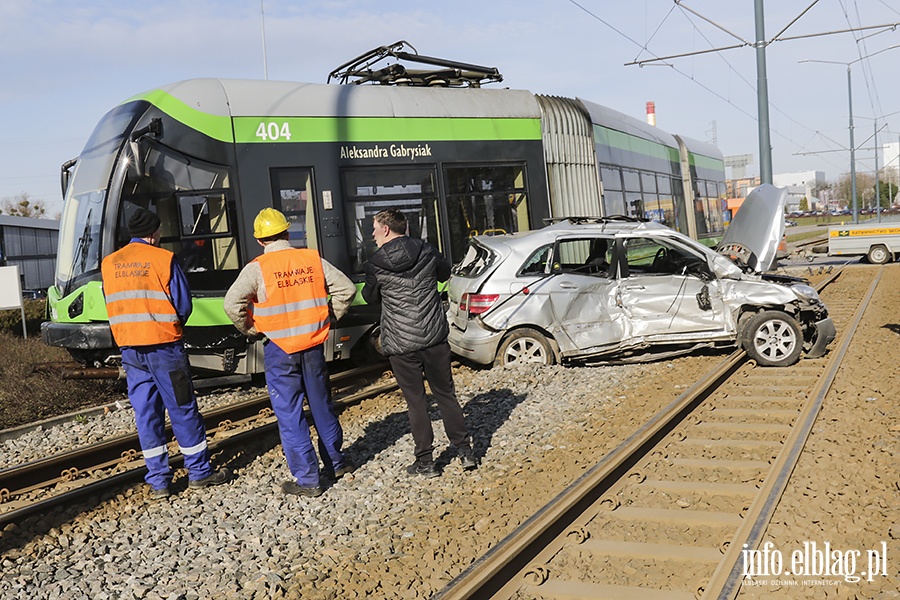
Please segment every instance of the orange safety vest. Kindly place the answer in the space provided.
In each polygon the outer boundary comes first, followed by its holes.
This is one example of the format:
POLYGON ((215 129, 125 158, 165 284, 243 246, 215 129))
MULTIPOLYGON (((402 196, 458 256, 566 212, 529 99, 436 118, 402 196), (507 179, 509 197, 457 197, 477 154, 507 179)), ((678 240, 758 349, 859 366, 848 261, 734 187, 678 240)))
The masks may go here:
POLYGON ((119 346, 145 346, 172 342, 182 339, 182 327, 170 294, 170 283, 173 252, 143 243, 130 243, 124 247, 106 257, 102 262, 101 268, 106 305, 113 337, 119 346))
POLYGON ((267 298, 265 302, 253 302, 253 318, 255 327, 286 353, 294 353, 323 343, 327 339, 330 327, 328 301, 321 259, 316 251, 307 249, 286 249, 262 254, 254 260, 260 265, 267 298))

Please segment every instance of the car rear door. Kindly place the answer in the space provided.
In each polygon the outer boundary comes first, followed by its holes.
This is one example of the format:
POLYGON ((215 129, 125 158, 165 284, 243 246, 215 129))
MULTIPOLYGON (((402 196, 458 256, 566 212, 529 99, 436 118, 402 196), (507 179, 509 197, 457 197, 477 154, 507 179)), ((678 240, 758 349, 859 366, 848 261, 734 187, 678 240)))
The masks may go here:
POLYGON ((626 334, 627 320, 620 307, 615 304, 617 284, 609 275, 609 260, 612 240, 611 236, 580 236, 576 238, 563 238, 556 241, 551 268, 554 275, 537 293, 543 294, 552 307, 555 322, 553 331, 561 350, 567 352, 577 353, 598 347, 619 343, 626 334), (602 257, 594 256, 598 241, 610 244, 610 250, 602 257))

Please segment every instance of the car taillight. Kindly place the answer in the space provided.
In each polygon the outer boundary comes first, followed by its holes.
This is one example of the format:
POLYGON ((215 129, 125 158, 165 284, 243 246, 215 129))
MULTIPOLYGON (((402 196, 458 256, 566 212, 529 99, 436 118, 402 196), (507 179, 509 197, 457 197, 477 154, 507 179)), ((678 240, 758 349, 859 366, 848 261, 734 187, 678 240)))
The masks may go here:
POLYGON ((464 293, 460 299, 459 308, 460 312, 467 312, 471 315, 481 314, 490 309, 494 302, 498 300, 499 294, 476 294, 464 293))

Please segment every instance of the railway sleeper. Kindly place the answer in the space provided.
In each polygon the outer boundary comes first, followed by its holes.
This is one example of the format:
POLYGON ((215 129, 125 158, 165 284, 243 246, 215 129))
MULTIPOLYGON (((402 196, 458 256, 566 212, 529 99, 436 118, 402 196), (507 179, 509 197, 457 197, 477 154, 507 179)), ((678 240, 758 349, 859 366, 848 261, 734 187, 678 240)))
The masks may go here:
POLYGON ((565 600, 581 600, 585 598, 600 599, 616 599, 627 598, 631 600, 696 600, 697 596, 693 593, 675 590, 659 590, 641 587, 565 581, 551 579, 538 586, 525 586, 521 589, 522 595, 513 598, 525 598, 565 600))

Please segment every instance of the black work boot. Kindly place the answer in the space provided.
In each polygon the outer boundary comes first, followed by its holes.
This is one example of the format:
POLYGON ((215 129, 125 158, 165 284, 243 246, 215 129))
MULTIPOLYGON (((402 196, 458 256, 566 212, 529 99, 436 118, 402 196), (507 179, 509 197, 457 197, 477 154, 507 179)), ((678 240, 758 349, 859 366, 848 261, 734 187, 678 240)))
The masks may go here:
POLYGON ((303 486, 294 481, 285 481, 282 485, 282 491, 286 494, 308 497, 316 497, 320 496, 324 493, 324 489, 321 485, 309 486, 303 486))
POLYGON ((227 468, 222 468, 222 469, 215 471, 210 475, 202 479, 196 480, 191 480, 189 483, 189 488, 194 489, 199 489, 224 484, 229 480, 230 472, 227 468))
POLYGON ((438 477, 440 474, 432 461, 425 461, 418 458, 414 463, 407 467, 407 471, 410 475, 417 476, 421 476, 427 478, 431 478, 438 477))
POLYGON ((463 446, 458 449, 458 453, 462 468, 467 471, 477 469, 477 462, 472 449, 470 446, 463 446))
POLYGON ((330 480, 335 482, 339 480, 346 475, 350 475, 355 471, 356 467, 354 464, 347 460, 346 459, 342 467, 338 468, 331 472, 326 472, 326 478, 330 480))

